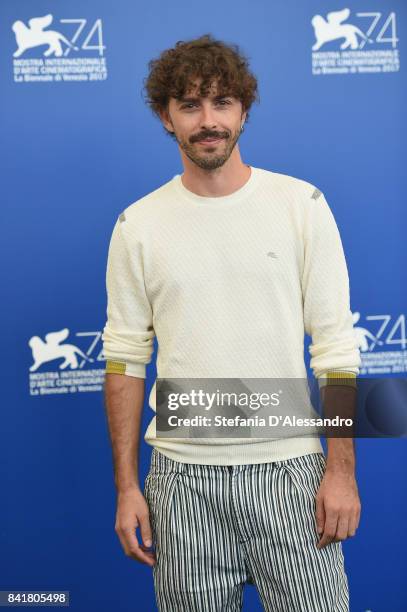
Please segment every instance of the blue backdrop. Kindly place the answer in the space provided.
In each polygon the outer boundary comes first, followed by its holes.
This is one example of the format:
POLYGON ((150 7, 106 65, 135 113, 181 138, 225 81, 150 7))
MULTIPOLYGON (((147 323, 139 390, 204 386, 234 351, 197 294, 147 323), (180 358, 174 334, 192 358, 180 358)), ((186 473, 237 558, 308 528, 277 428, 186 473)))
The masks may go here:
MULTIPOLYGON (((0 508, 0 589, 70 590, 73 611, 155 610, 151 569, 126 557, 114 532, 115 504, 111 457, 102 397, 103 369, 101 334, 106 318, 105 272, 108 244, 116 217, 126 206, 183 171, 177 147, 145 105, 141 91, 149 60, 177 42, 208 33, 239 46, 249 57, 260 86, 260 105, 255 105, 239 144, 244 162, 307 180, 324 191, 340 230, 349 268, 352 309, 361 343, 363 374, 405 375, 407 365, 405 264, 406 260, 406 84, 405 67, 406 5, 402 0, 352 2, 342 6, 328 1, 261 0, 194 3, 186 2, 28 1, 2 1, 0 9, 1 164, 2 186, 3 341, 4 345, 1 460, 2 502, 0 508)), ((357 440, 357 472, 362 504, 361 522, 356 537, 343 543, 353 611, 407 610, 405 587, 407 534, 404 525, 407 492, 404 470, 407 455, 405 439, 357 440)), ((249 585, 244 592, 245 610, 261 610, 255 589, 249 585)), ((141 441, 141 479, 147 472, 151 448, 141 441)), ((155 377, 154 356, 148 368, 146 399, 155 377)), ((143 431, 153 415, 146 404, 143 431)))

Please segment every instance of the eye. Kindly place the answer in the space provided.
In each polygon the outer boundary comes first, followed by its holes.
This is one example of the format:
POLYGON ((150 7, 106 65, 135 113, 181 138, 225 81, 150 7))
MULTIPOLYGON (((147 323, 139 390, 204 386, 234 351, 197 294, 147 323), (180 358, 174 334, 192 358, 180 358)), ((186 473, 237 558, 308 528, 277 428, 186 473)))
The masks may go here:
POLYGON ((218 104, 223 105, 221 106, 227 105, 231 103, 229 100, 220 100, 219 99, 218 104))
POLYGON ((194 103, 188 103, 183 105, 182 104, 181 109, 187 108, 187 109, 197 105, 194 103))

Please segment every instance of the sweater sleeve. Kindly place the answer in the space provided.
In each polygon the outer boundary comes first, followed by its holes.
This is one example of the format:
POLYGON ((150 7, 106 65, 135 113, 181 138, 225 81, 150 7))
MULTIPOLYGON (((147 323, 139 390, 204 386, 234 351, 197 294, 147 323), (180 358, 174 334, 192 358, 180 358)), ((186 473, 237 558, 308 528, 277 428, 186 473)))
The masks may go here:
POLYGON ((308 214, 304 230, 304 265, 302 277, 302 288, 305 332, 313 338, 309 348, 311 357, 310 366, 321 387, 325 384, 336 383, 340 377, 345 384, 354 384, 361 362, 360 353, 356 336, 353 329, 353 320, 350 304, 349 280, 346 261, 338 228, 333 215, 322 192, 314 187, 310 197, 308 214))
POLYGON ((118 218, 114 227, 109 245, 106 276, 107 302, 107 321, 102 333, 103 349, 103 355, 106 360, 106 373, 115 373, 144 378, 146 377, 146 364, 150 362, 153 350, 153 339, 155 335, 153 327, 152 310, 145 289, 140 245, 135 241, 129 246, 129 239, 124 226, 127 222, 124 212, 118 218))

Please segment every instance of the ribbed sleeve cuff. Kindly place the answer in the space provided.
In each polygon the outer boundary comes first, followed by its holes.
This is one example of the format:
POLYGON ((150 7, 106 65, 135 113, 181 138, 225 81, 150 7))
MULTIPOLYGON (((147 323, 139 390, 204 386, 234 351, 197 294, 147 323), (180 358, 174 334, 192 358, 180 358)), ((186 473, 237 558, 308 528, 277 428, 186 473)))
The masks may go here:
POLYGON ((146 365, 142 363, 129 363, 110 360, 106 360, 105 373, 113 373, 142 378, 146 378, 146 365))
POLYGON ((318 382, 319 388, 323 387, 327 385, 347 385, 355 387, 357 386, 357 376, 355 372, 344 370, 330 370, 318 377, 318 382))

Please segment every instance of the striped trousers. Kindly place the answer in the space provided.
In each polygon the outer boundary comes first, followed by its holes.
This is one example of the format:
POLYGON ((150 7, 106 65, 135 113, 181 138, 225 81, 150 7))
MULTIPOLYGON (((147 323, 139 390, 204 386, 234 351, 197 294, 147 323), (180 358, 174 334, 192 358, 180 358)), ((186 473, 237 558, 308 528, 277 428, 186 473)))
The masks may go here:
POLYGON ((315 453, 286 460, 259 464, 224 466, 183 463, 175 461, 153 448, 150 467, 144 486, 144 495, 148 504, 156 556, 153 574, 157 608, 161 612, 235 612, 242 609, 244 583, 255 584, 265 612, 349 612, 349 595, 341 542, 333 542, 320 550, 315 547, 319 539, 315 517, 315 496, 326 466, 325 454, 315 453))

